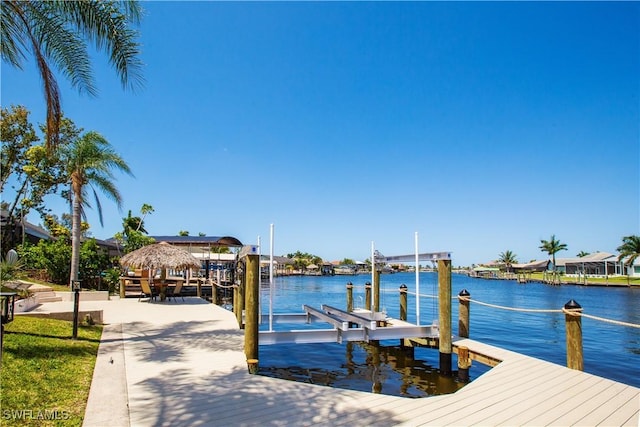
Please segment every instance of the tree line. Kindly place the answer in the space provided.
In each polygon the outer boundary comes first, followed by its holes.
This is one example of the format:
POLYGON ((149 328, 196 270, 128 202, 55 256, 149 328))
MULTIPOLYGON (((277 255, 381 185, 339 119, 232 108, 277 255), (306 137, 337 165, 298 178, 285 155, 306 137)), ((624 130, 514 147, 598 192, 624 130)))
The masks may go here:
MULTIPOLYGON (((622 244, 617 247, 618 255, 618 261, 623 262, 624 266, 628 268, 634 265, 635 261, 640 257, 640 236, 636 235, 630 235, 622 237, 622 244)), ((568 250, 567 244, 561 242, 553 233, 549 240, 541 239, 539 249, 552 257, 553 271, 557 272, 556 259, 557 252, 568 250)), ((507 250, 499 254, 498 262, 505 265, 508 271, 513 265, 518 263, 517 255, 512 250, 507 250)), ((576 256, 580 258, 590 255, 588 252, 580 251, 576 256)))

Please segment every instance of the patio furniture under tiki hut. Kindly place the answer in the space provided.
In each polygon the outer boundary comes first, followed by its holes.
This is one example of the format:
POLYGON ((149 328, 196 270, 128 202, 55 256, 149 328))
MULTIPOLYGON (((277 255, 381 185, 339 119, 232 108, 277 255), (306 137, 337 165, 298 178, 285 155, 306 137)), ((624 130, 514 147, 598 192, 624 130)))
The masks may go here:
POLYGON ((120 259, 120 263, 123 267, 144 268, 148 268, 152 270, 161 269, 161 274, 160 279, 164 289, 167 269, 177 269, 200 268, 201 264, 200 261, 188 252, 182 249, 164 242, 160 242, 142 247, 125 255, 120 259))

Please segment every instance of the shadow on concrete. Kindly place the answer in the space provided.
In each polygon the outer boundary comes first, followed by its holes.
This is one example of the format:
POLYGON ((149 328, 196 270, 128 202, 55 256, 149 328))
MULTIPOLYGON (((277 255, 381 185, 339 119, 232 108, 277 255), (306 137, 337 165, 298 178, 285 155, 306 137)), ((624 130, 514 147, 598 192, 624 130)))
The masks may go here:
MULTIPOLYGON (((146 322, 135 322, 126 325, 126 334, 123 339, 125 343, 135 344, 134 354, 138 357, 153 362, 160 362, 183 361, 187 354, 193 350, 222 351, 236 351, 242 348, 242 336, 237 329, 219 329, 212 332, 210 328, 220 321, 213 320, 203 321, 179 322, 161 326, 146 322)), ((109 343, 114 339, 108 339, 102 342, 109 343)))
POLYGON ((176 371, 164 376, 150 379, 139 384, 156 398, 141 404, 132 418, 132 425, 140 423, 150 426, 187 425, 230 425, 256 426, 275 425, 310 425, 387 426, 400 423, 393 413, 385 410, 369 410, 358 405, 358 397, 352 393, 346 398, 338 396, 335 389, 324 387, 250 375, 243 369, 224 375, 214 375, 202 378, 195 383, 192 375, 184 371, 176 371), (351 401, 347 404, 336 405, 341 402, 351 401))

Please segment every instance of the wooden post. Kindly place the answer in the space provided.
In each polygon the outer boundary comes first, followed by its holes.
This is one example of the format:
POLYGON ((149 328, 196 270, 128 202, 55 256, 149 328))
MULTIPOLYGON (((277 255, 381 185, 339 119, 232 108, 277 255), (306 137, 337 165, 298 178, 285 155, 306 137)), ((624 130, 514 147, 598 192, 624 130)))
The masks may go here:
POLYGON ((451 260, 438 260, 439 306, 439 354, 440 370, 441 374, 448 375, 452 374, 452 339, 451 316, 451 260))
POLYGON ((243 281, 237 288, 237 299, 234 303, 234 307, 237 309, 236 313, 236 317, 239 325, 241 329, 244 329, 243 314, 245 307, 245 297, 246 277, 246 273, 243 281))
POLYGON ((219 304, 218 297, 217 284, 211 278, 211 285, 212 293, 211 297, 212 303, 217 305, 219 304))
POLYGON ((365 284, 365 309, 367 310, 371 310, 371 283, 367 282, 365 284))
POLYGON ((238 289, 239 285, 238 284, 234 284, 232 288, 233 293, 232 298, 233 299, 232 303, 232 307, 234 315, 237 317, 237 303, 238 289))
POLYGON ((254 375, 258 373, 259 369, 258 359, 247 359, 248 370, 250 374, 254 374, 254 375))
MULTIPOLYGON (((404 284, 401 284, 400 289, 399 287, 400 293, 400 317, 399 315, 400 320, 405 321, 407 320, 407 296, 408 298, 407 291, 408 287, 404 284)), ((400 347, 405 349, 405 339, 400 338, 400 347)))
POLYGON ((408 297, 407 293, 408 287, 404 284, 402 284, 399 289, 400 289, 400 320, 405 321, 407 320, 407 301, 408 297))
POLYGON ((120 299, 125 299, 126 295, 126 279, 120 279, 119 282, 120 284, 119 289, 120 299))
POLYGON ((380 271, 376 268, 374 268, 374 272, 373 281, 374 279, 373 287, 374 307, 374 311, 376 312, 380 312, 380 271))
POLYGON ((471 365, 471 361, 469 357, 469 351, 467 347, 462 346, 458 348, 458 379, 466 383, 469 379, 469 368, 471 365))
POLYGON ((469 337, 469 326, 470 304, 469 300, 470 294, 465 288, 458 294, 459 304, 459 313, 458 334, 460 337, 467 338, 469 337))
POLYGON ((240 286, 243 286, 240 284, 234 284, 233 289, 233 310, 234 314, 236 317, 239 327, 242 328, 242 326, 241 317, 239 317, 238 312, 240 303, 239 300, 239 290, 240 286))
POLYGON ((582 333, 581 316, 582 308, 575 300, 571 300, 564 305, 565 313, 566 335, 567 359, 567 366, 568 368, 582 371, 584 367, 583 360, 583 352, 582 333))
POLYGON ((352 282, 348 282, 346 286, 347 292, 347 309, 346 307, 347 312, 352 312, 353 310, 353 286, 352 282))
POLYGON ((246 255, 246 261, 245 284, 245 353, 249 367, 250 373, 257 373, 259 341, 259 305, 260 269, 260 264, 259 255, 246 255), (252 363, 254 366, 252 370, 252 363), (248 363, 253 360, 254 362, 248 363))

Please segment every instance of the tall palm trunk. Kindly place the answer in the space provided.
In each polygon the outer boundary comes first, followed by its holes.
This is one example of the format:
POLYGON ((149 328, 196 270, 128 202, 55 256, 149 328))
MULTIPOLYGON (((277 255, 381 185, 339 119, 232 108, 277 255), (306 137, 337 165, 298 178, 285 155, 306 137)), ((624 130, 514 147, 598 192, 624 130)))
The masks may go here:
POLYGON ((70 282, 69 284, 71 289, 73 285, 73 282, 79 279, 80 244, 81 234, 81 223, 82 187, 75 182, 72 184, 73 192, 72 217, 72 252, 71 261, 70 282))

